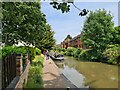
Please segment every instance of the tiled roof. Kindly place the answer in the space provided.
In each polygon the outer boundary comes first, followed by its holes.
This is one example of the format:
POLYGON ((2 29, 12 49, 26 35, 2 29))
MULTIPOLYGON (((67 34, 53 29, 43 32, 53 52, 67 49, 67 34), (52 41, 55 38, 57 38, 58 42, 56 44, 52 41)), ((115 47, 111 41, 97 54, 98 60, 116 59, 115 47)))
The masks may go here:
POLYGON ((70 41, 74 40, 80 37, 82 35, 80 34, 76 36, 71 39, 70 41))

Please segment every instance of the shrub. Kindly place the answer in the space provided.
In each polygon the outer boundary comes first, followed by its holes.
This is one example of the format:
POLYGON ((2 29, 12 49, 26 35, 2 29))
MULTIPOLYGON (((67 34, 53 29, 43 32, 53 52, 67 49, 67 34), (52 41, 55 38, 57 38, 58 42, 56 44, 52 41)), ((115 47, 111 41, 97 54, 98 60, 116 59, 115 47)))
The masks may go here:
POLYGON ((28 81, 24 88, 43 88, 43 83, 42 76, 41 73, 42 75, 41 68, 40 66, 31 66, 29 70, 28 81))
POLYGON ((17 47, 9 46, 5 46, 7 47, 3 47, 2 50, 2 56, 3 58, 10 54, 15 54, 13 53, 18 54, 26 54, 27 52, 25 48, 26 47, 17 47))
POLYGON ((30 54, 31 58, 31 61, 34 60, 35 56, 36 56, 36 52, 35 48, 26 46, 25 49, 26 49, 28 54, 30 54))
POLYGON ((78 58, 79 55, 81 51, 81 49, 77 49, 73 51, 73 56, 77 58, 78 58))
POLYGON ((88 60, 89 59, 88 55, 89 56, 87 52, 89 50, 86 49, 84 50, 82 50, 78 57, 80 60, 88 60))
POLYGON ((30 67, 29 71, 27 84, 23 87, 25 88, 43 88, 43 84, 42 75, 42 71, 43 61, 44 61, 42 57, 41 56, 37 56, 36 61, 32 63, 32 65, 30 67))
POLYGON ((10 54, 15 54, 13 53, 18 54, 22 54, 23 55, 28 53, 29 55, 30 53, 31 59, 32 61, 35 57, 36 53, 34 48, 32 47, 25 46, 27 47, 23 46, 16 47, 15 45, 15 47, 11 46, 6 46, 2 48, 2 56, 3 58, 10 54))
POLYGON ((40 55, 41 54, 41 50, 39 48, 35 48, 36 51, 36 55, 40 55))
POLYGON ((116 44, 117 45, 109 45, 108 47, 103 54, 104 54, 104 56, 108 58, 108 61, 107 62, 111 64, 117 64, 118 60, 120 56, 120 45, 116 44))
POLYGON ((78 57, 80 60, 87 61, 91 61, 95 58, 91 55, 92 50, 90 49, 85 49, 81 50, 81 51, 78 57))
POLYGON ((97 50, 91 49, 83 49, 79 55, 78 59, 79 58, 80 60, 84 60, 87 61, 85 60, 90 61, 100 62, 100 59, 98 59, 99 56, 97 54, 97 50))
POLYGON ((73 47, 68 47, 67 50, 66 55, 71 56, 73 56, 73 52, 77 49, 73 47))
POLYGON ((67 50, 65 48, 61 48, 61 51, 65 52, 67 50))
POLYGON ((67 50, 64 48, 56 48, 56 51, 61 52, 65 52, 67 50))
POLYGON ((66 53, 66 49, 65 48, 55 47, 57 48, 52 48, 54 49, 50 51, 55 52, 58 54, 62 54, 65 55, 66 53))

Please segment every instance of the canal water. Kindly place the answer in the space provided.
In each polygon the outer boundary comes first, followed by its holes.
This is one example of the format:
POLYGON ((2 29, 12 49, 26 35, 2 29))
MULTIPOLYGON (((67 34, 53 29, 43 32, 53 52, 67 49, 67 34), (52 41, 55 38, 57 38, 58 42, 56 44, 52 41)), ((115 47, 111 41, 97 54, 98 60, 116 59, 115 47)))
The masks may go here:
POLYGON ((96 62, 85 62, 78 60, 74 59, 76 58, 70 57, 65 57, 65 60, 61 61, 62 62, 58 61, 55 61, 55 62, 59 68, 61 73, 70 81, 77 87, 80 88, 89 88, 87 87, 94 88, 118 88, 118 66, 114 65, 112 65, 96 62))

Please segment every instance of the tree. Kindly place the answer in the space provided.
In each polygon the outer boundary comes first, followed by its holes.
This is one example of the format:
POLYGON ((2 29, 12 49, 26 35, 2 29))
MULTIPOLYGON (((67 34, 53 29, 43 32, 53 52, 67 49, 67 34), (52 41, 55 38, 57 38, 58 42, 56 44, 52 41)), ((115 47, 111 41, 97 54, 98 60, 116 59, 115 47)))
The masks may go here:
POLYGON ((26 43, 26 44, 30 44, 35 45, 35 41, 33 40, 38 40, 42 38, 42 32, 44 32, 44 27, 46 23, 45 15, 42 12, 41 14, 39 3, 33 2, 26 2, 28 3, 22 2, 24 3, 20 2, 4 2, 6 3, 2 3, 3 13, 2 26, 3 30, 2 28, 2 35, 3 33, 2 37, 3 43, 7 44, 5 45, 11 45, 19 43, 17 42, 22 42, 22 41, 26 43))
MULTIPOLYGON (((47 37, 45 33, 49 32, 45 29, 49 26, 47 26, 47 22, 45 18, 45 16, 40 10, 41 6, 40 8, 40 3, 38 2, 5 2, 3 3, 2 4, 3 11, 2 26, 2 42, 6 44, 4 45, 10 45, 17 44, 19 42, 25 42, 27 46, 28 45, 33 44, 31 45, 36 46, 40 45, 39 41, 43 39, 45 37, 47 37)), ((49 31, 50 34, 54 32, 50 31, 49 31)), ((49 40, 52 40, 50 39, 54 37, 52 37, 51 36, 49 40)), ((49 34, 48 38, 50 36, 49 34)), ((46 38, 47 40, 49 39, 47 38, 46 38)))
POLYGON ((91 51, 89 51, 89 54, 91 54, 91 59, 99 59, 103 57, 103 51, 106 49, 107 45, 112 44, 112 41, 111 41, 113 38, 112 32, 114 31, 114 23, 112 22, 112 18, 113 18, 110 13, 107 13, 107 11, 103 9, 104 10, 99 9, 101 10, 98 10, 94 12, 90 12, 89 16, 86 19, 84 23, 84 25, 82 33, 82 40, 83 44, 86 48, 90 48, 91 46, 91 51))
POLYGON ((58 10, 61 10, 63 14, 64 13, 66 12, 66 13, 70 11, 70 5, 72 4, 75 8, 79 10, 79 14, 80 16, 84 16, 88 14, 89 11, 86 9, 81 10, 81 9, 77 7, 74 3, 74 0, 62 0, 62 2, 55 1, 53 0, 54 1, 50 2, 50 5, 52 5, 52 7, 58 10))
POLYGON ((113 43, 114 44, 119 44, 120 42, 120 26, 117 26, 113 29, 116 29, 112 32, 113 36, 113 39, 111 40, 113 43))
POLYGON ((72 37, 68 34, 66 38, 64 39, 67 40, 68 39, 72 39, 72 37))
POLYGON ((40 44, 36 44, 38 45, 36 46, 42 50, 48 49, 49 50, 55 45, 54 32, 55 31, 52 31, 51 27, 48 23, 45 28, 45 33, 43 33, 44 36, 41 40, 40 39, 38 43, 40 44))

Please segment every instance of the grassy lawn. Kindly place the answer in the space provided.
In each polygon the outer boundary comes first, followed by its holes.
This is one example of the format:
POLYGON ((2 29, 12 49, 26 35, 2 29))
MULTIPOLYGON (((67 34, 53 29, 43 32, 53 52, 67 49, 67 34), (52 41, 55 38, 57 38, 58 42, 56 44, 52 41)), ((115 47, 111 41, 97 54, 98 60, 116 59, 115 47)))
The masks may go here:
POLYGON ((29 71, 28 80, 26 86, 23 88, 43 88, 43 82, 42 78, 42 74, 43 60, 44 62, 43 56, 42 58, 39 54, 38 57, 37 55, 35 59, 30 67, 29 71))

